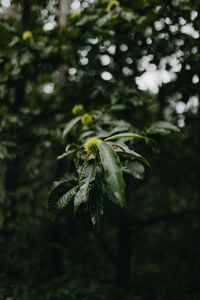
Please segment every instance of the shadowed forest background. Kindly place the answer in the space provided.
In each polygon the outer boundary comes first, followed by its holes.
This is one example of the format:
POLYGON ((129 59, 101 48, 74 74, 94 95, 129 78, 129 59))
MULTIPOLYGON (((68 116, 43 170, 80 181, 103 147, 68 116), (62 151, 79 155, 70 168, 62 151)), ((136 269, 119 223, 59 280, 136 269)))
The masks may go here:
MULTIPOLYGON (((70 0, 0 0, 0 300, 93 300, 97 299, 148 300, 200 300, 199 274, 200 266, 200 132, 199 79, 200 73, 199 0, 126 0, 114 1, 74 0, 71 6, 70 0), (61 161, 56 158, 65 151, 66 145, 78 140, 81 132, 91 127, 86 124, 73 128, 63 137, 63 131, 70 120, 74 118, 72 110, 75 104, 83 105, 84 112, 94 115, 97 110, 110 124, 105 130, 114 132, 126 131, 129 126, 137 133, 143 134, 157 141, 156 145, 142 141, 136 144, 136 149, 146 157, 151 165, 152 171, 141 164, 132 177, 125 175, 127 206, 122 209, 107 201, 99 228, 93 228, 86 206, 82 206, 74 217, 72 202, 67 206, 52 220, 47 208, 48 195, 53 182, 68 172, 72 172, 74 163, 70 155, 61 161), (172 125, 157 121, 164 121, 176 125, 180 130, 172 125), (166 124, 160 127, 154 124, 166 124)), ((98 122, 91 126, 100 126, 98 122)))

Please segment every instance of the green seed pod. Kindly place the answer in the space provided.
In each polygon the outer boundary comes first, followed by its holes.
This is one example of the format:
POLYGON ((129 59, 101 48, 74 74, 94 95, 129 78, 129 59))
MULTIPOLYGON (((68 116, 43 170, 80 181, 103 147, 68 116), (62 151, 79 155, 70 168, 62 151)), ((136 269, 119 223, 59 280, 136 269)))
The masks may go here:
POLYGON ((31 31, 24 31, 22 35, 22 39, 25 40, 31 39, 33 36, 31 31))
POLYGON ((80 16, 81 15, 80 12, 75 12, 73 13, 72 13, 70 17, 72 18, 70 19, 78 19, 80 16))
POLYGON ((89 127, 90 126, 94 123, 92 116, 89 114, 87 113, 83 115, 81 119, 82 124, 89 127))
POLYGON ((107 6, 106 10, 109 11, 111 11, 113 7, 119 7, 120 5, 119 1, 118 1, 112 0, 114 1, 110 1, 110 2, 107 6))
POLYGON ((72 114, 75 115, 79 115, 79 114, 83 113, 83 106, 78 104, 74 106, 73 106, 72 110, 72 114))
POLYGON ((96 151, 98 150, 98 146, 104 142, 102 140, 95 137, 92 138, 89 138, 84 145, 84 147, 87 152, 90 151, 96 151))

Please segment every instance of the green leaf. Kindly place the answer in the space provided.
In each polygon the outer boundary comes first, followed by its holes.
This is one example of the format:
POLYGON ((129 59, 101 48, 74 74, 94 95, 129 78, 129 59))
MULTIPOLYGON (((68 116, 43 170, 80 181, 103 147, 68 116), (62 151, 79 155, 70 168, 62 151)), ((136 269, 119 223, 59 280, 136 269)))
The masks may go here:
POLYGON ((112 14, 110 12, 108 13, 102 17, 98 19, 97 23, 96 21, 98 27, 101 27, 108 23, 112 18, 112 14))
POLYGON ((81 175, 80 178, 79 189, 75 197, 74 202, 74 212, 76 213, 77 210, 81 203, 87 202, 88 201, 89 193, 91 188, 91 184, 92 182, 95 178, 95 163, 93 162, 91 163, 89 163, 88 167, 82 169, 81 175))
POLYGON ((151 128, 147 130, 147 133, 150 134, 154 134, 159 135, 157 134, 164 135, 168 135, 172 132, 168 129, 161 128, 159 127, 154 127, 156 128, 151 128))
POLYGON ((57 202, 57 206, 59 209, 63 209, 72 199, 75 195, 78 188, 78 185, 72 188, 68 191, 61 197, 59 199, 57 202))
POLYGON ((127 110, 127 106, 123 104, 115 104, 117 105, 112 105, 110 109, 112 111, 120 111, 127 110))
POLYGON ((87 15, 85 16, 80 19, 80 21, 78 21, 76 25, 78 26, 82 26, 90 22, 91 22, 95 21, 98 17, 98 15, 90 15, 92 16, 87 15))
POLYGON ((111 191, 114 195, 120 205, 120 206, 124 206, 126 202, 125 198, 124 187, 124 182, 122 172, 122 167, 119 159, 117 155, 110 144, 106 143, 102 143, 99 147, 99 152, 102 165, 104 170, 106 183, 107 183, 111 191))
POLYGON ((9 155, 6 147, 0 144, 0 159, 10 158, 9 157, 9 155))
POLYGON ((132 156, 132 157, 141 161, 145 164, 151 169, 151 166, 147 159, 138 153, 130 149, 129 148, 126 144, 122 143, 118 143, 117 145, 116 143, 115 150, 116 152, 122 155, 125 155, 132 156), (121 148, 117 147, 118 144, 121 148))
POLYGON ((113 193, 108 186, 105 180, 105 177, 103 167, 104 166, 100 165, 96 168, 96 177, 95 179, 99 190, 103 195, 104 197, 117 205, 121 206, 116 198, 113 193))
POLYGON ((111 131, 101 131, 101 132, 97 134, 97 137, 101 138, 101 139, 109 137, 112 133, 113 134, 117 133, 122 132, 129 129, 128 126, 123 126, 123 125, 121 126, 117 126, 111 131))
POLYGON ((66 152, 65 152, 59 156, 58 155, 57 160, 60 160, 71 155, 72 154, 73 154, 79 149, 72 149, 74 150, 70 150, 66 152))
POLYGON ((90 130, 90 131, 83 132, 79 137, 79 141, 80 140, 84 139, 90 136, 94 136, 94 134, 95 136, 94 131, 90 130))
POLYGON ((77 182, 77 180, 76 176, 73 175, 73 174, 66 172, 68 173, 65 173, 59 181, 54 181, 52 185, 52 187, 49 193, 50 193, 58 186, 63 183, 63 184, 72 183, 72 184, 77 182))
POLYGON ((121 17, 126 21, 131 22, 131 21, 136 19, 136 16, 132 13, 134 12, 126 11, 122 11, 121 13, 121 17))
POLYGON ((154 123, 153 123, 147 131, 148 134, 157 134, 166 135, 171 133, 172 132, 178 132, 181 130, 178 127, 168 122, 164 121, 158 121, 154 123))
POLYGON ((76 124, 81 120, 81 116, 74 118, 67 123, 63 132, 62 137, 64 138, 76 124))
POLYGON ((98 189, 95 189, 95 191, 93 191, 92 196, 90 200, 90 212, 91 220, 94 226, 99 224, 100 222, 101 217, 103 214, 103 202, 102 195, 100 194, 98 189))
POLYGON ((51 190, 49 194, 48 203, 48 209, 51 213, 56 214, 59 208, 60 209, 61 209, 72 200, 73 196, 74 196, 73 191, 72 189, 76 190, 75 189, 74 185, 77 184, 77 180, 74 180, 73 177, 69 177, 69 180, 61 180, 63 181, 54 182, 53 188, 51 190))
POLYGON ((142 179, 144 178, 144 173, 145 169, 143 165, 140 163, 136 161, 130 161, 126 163, 125 168, 125 172, 126 172, 132 176, 136 178, 141 180, 142 179))
POLYGON ((121 134, 114 135, 105 139, 104 141, 108 141, 122 138, 131 138, 140 139, 144 139, 149 140, 155 143, 156 143, 153 139, 143 136, 137 134, 129 133, 119 133, 121 134))

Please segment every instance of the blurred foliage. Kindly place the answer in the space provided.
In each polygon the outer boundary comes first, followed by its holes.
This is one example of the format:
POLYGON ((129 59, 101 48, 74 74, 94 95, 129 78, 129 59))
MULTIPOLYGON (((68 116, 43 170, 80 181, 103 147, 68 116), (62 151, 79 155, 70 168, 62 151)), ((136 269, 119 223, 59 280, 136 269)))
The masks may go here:
POLYGON ((200 293, 199 280, 200 258, 199 186, 200 168, 200 142, 199 138, 200 126, 199 90, 200 64, 199 14, 200 1, 175 0, 97 1, 80 1, 80 12, 73 12, 67 18, 66 26, 58 25, 59 5, 57 0, 34 1, 14 0, 6 6, 9 1, 0 1, 0 226, 0 300, 53 299, 123 299, 144 300, 153 299, 198 300, 200 293), (104 200, 105 209, 102 222, 97 230, 93 229, 86 206, 80 207, 75 218, 71 202, 54 220, 47 210, 48 193, 53 181, 63 180, 75 170, 72 156, 73 144, 83 145, 88 136, 105 137, 124 132, 131 132, 147 136, 156 140, 157 144, 142 141, 132 145, 136 151, 147 157, 151 164, 152 171, 138 161, 133 161, 127 166, 125 175, 127 207, 122 209, 104 200), (140 77, 149 71, 158 71, 158 92, 140 89, 140 77), (81 117, 88 114, 93 122, 81 123, 81 117), (170 73, 170 80, 163 80, 162 72, 170 73), (56 157, 72 151, 61 160, 56 157), (80 111, 74 111, 74 105, 80 105, 80 111), (181 128, 181 132, 177 132, 177 126, 181 128))

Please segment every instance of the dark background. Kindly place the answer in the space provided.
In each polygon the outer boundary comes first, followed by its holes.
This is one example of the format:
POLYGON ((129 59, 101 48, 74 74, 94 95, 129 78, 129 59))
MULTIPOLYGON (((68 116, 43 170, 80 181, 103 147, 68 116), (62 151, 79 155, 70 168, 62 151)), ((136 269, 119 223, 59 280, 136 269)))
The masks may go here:
POLYGON ((109 1, 81 1, 81 14, 68 16, 63 25, 61 18, 61 2, 51 0, 41 1, 20 0, 12 1, 10 6, 1 1, 0 12, 0 300, 84 299, 183 300, 200 300, 199 270, 200 266, 200 184, 200 138, 199 78, 200 66, 199 12, 200 1, 171 0, 120 0, 120 7, 114 2, 110 12, 107 6, 109 1), (72 118, 71 108, 76 104, 83 104, 86 111, 112 105, 124 105, 127 109, 114 112, 115 117, 129 121, 136 129, 144 130, 157 120, 164 120, 180 126, 180 132, 167 135, 153 134, 158 144, 154 149, 141 144, 141 150, 151 163, 152 171, 147 169, 144 180, 127 181, 126 191, 128 204, 124 210, 107 203, 100 231, 94 229, 84 208, 74 218, 72 205, 65 208, 54 221, 49 219, 46 204, 51 184, 69 169, 70 161, 56 162, 56 158, 70 141, 70 136, 64 142, 61 137, 64 124, 72 118), (149 67, 140 61, 147 56, 153 70, 164 70, 174 74, 168 82, 159 81, 158 92, 138 89, 138 79, 149 67), (102 54, 110 57, 108 65, 102 64, 102 54), (113 77, 109 80, 105 80, 101 72, 109 72, 113 77), (23 31, 31 31, 32 38, 22 38, 23 31), (43 26, 50 22, 55 24, 51 30, 43 26))

